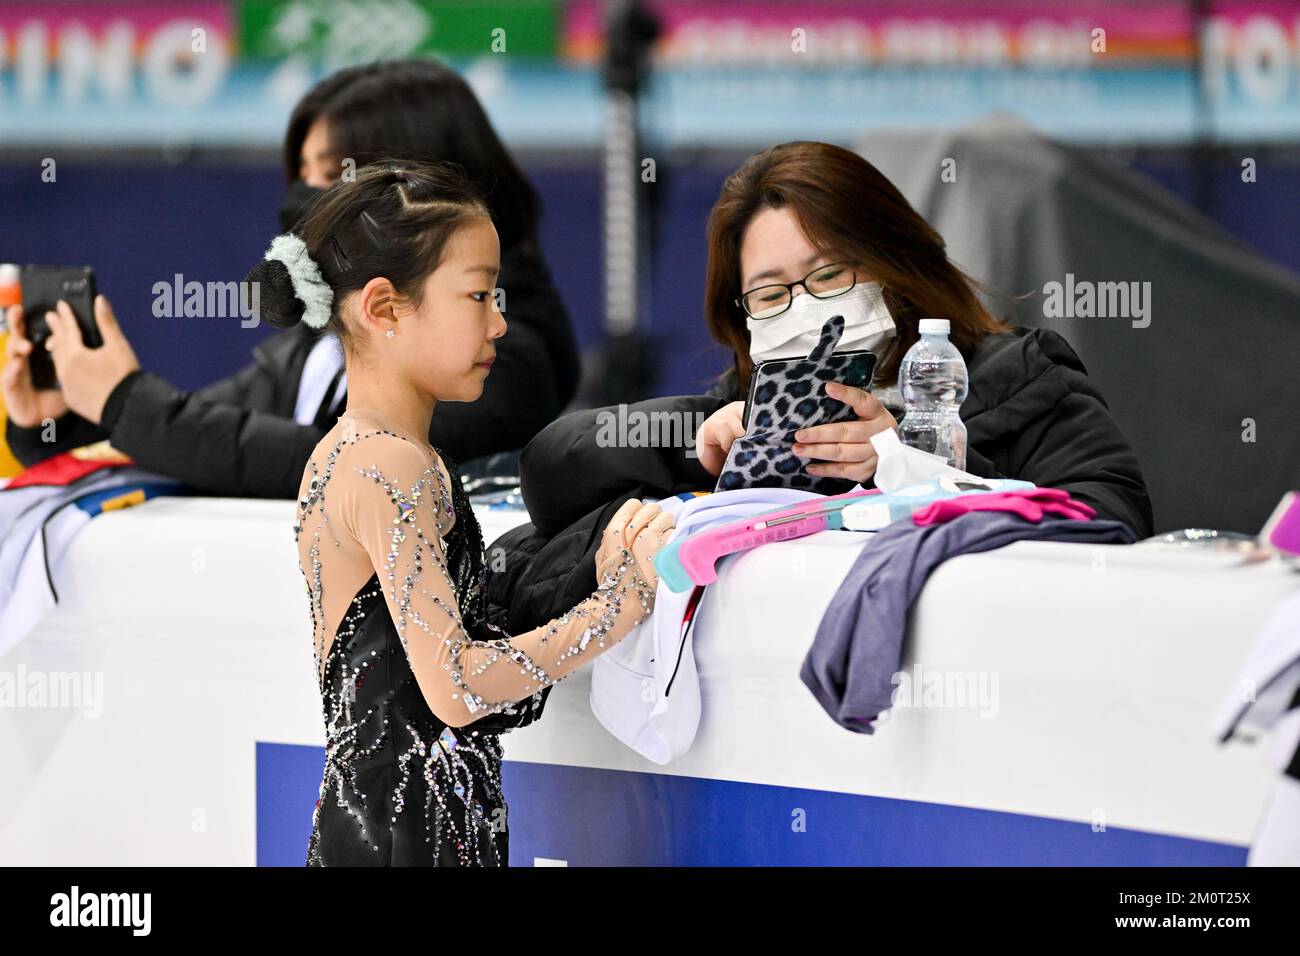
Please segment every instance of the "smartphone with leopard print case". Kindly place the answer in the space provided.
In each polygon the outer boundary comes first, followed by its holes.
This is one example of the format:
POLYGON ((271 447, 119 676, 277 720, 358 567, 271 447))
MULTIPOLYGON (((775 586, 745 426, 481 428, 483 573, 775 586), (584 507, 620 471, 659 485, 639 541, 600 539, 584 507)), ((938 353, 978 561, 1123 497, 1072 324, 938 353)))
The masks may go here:
MULTIPOLYGON (((741 421, 748 430, 752 411, 759 403, 773 407, 788 383, 803 373, 815 387, 826 381, 835 381, 862 389, 869 389, 877 359, 876 354, 865 349, 836 354, 835 358, 847 358, 842 371, 835 371, 840 365, 828 370, 836 373, 828 377, 806 375, 806 371, 796 368, 799 364, 808 365, 808 359, 776 359, 760 363, 751 374, 750 387, 741 421)), ((811 424, 825 424, 847 420, 853 418, 851 408, 844 403, 829 396, 819 395, 825 417, 811 424)))
POLYGON ((715 489, 719 491, 755 487, 786 487, 826 494, 840 494, 852 489, 857 483, 845 478, 808 475, 804 466, 815 459, 800 457, 791 450, 799 429, 854 419, 852 407, 825 394, 822 385, 830 380, 865 389, 869 387, 878 357, 867 349, 838 353, 831 351, 843 328, 843 318, 836 316, 827 322, 821 342, 806 358, 777 359, 761 363, 751 373, 750 387, 742 420, 747 431, 733 442, 715 489))

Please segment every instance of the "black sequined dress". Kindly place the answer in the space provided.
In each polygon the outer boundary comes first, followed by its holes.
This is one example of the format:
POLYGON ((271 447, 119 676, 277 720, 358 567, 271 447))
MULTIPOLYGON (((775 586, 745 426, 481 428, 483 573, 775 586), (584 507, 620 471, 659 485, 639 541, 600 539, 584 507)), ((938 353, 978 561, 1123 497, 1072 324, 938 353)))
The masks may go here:
MULTIPOLYGON (((502 732, 531 722, 540 714, 549 686, 516 705, 516 712, 489 716, 456 730, 437 720, 424 700, 374 574, 354 598, 328 653, 322 693, 327 734, 326 764, 307 854, 307 866, 506 865, 508 857, 507 805, 501 790, 502 732)), ((451 477, 454 510, 458 519, 446 537, 448 564, 466 627, 488 631, 483 608, 487 574, 481 532, 452 459, 439 453, 451 477)))

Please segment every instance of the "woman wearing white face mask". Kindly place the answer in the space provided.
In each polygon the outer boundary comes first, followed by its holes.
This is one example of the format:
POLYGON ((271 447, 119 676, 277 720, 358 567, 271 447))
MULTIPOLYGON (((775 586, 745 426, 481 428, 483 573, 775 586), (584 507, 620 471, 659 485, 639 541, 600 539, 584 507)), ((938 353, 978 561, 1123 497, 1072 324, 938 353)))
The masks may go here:
POLYGON ((734 350, 734 363, 708 394, 727 402, 707 419, 696 437, 700 464, 716 477, 735 438, 744 432, 741 419, 751 371, 762 360, 808 354, 827 318, 843 314, 847 325, 836 350, 869 349, 879 357, 871 391, 830 383, 826 391, 854 408, 858 419, 797 432, 795 453, 821 461, 807 465, 808 473, 871 485, 877 461, 870 436, 896 425, 902 411, 896 388, 899 361, 918 337, 918 321, 928 317, 949 319, 951 339, 966 359, 972 386, 960 412, 969 429, 968 470, 986 477, 1010 477, 1067 489, 1105 516, 1128 522, 1139 535, 1151 533, 1152 513, 1138 464, 1074 351, 1055 332, 1012 328, 989 313, 975 294, 975 282, 948 260, 943 239, 878 170, 855 152, 824 143, 792 142, 757 153, 726 181, 710 217, 705 312, 712 336, 734 350))
MULTIPOLYGON (((814 348, 824 323, 835 314, 845 318, 845 327, 835 351, 870 350, 879 359, 892 352, 897 330, 879 282, 857 280, 865 271, 862 263, 837 253, 821 254, 808 245, 790 208, 768 208, 754 216, 741 246, 749 245, 751 261, 770 248, 788 265, 750 273, 749 290, 734 301, 746 313, 751 368, 768 360, 806 356, 814 348), (801 269, 808 261, 821 263, 797 280, 789 281, 784 277, 795 262, 801 269)), ((811 463, 806 467, 809 474, 842 477, 863 483, 874 473, 875 454, 867 439, 877 432, 898 426, 895 417, 871 391, 832 383, 832 395, 854 406, 858 421, 810 428, 793 450, 811 457, 830 457, 815 445, 828 443, 861 444, 862 448, 840 449, 842 465, 811 463)), ((702 427, 697 444, 700 461, 711 474, 718 475, 733 440, 743 433, 743 401, 735 401, 716 412, 702 427)), ((878 373, 873 381, 884 381, 878 373)))
POLYGON ((967 470, 985 477, 1008 477, 1064 489, 1106 518, 1127 522, 1140 538, 1152 534, 1152 511, 1137 461, 1073 349, 1054 331, 1010 328, 989 314, 976 296, 974 282, 948 260, 943 240, 885 177, 861 156, 833 145, 795 141, 760 152, 727 179, 710 217, 704 312, 710 332, 733 352, 733 362, 706 395, 673 396, 567 414, 545 428, 526 448, 520 461, 531 521, 499 537, 490 547, 508 570, 489 585, 489 604, 504 609, 515 626, 533 626, 567 609, 592 583, 584 573, 601 528, 628 497, 661 498, 689 491, 711 491, 741 424, 743 402, 756 361, 808 353, 827 317, 846 317, 838 350, 867 348, 879 356, 871 391, 828 384, 829 391, 855 408, 857 420, 800 433, 798 453, 825 463, 808 465, 809 472, 871 486, 877 464, 869 436, 895 426, 902 416, 894 386, 902 356, 917 339, 922 317, 949 319, 951 340, 967 360, 971 391, 959 410, 968 431, 967 470), (693 446, 611 440, 611 422, 701 422, 693 446))

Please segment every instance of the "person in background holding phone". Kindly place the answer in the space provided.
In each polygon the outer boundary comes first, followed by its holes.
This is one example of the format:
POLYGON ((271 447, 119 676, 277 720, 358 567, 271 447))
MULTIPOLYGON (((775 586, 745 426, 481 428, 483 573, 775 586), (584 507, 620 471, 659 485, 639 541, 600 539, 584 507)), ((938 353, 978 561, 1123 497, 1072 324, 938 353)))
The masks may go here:
MULTIPOLYGON (((430 425, 430 441, 460 461, 467 475, 485 466, 489 456, 516 451, 564 409, 576 392, 580 368, 573 328, 539 249, 537 233, 541 202, 497 136, 471 89, 455 71, 435 61, 389 61, 344 69, 324 79, 301 100, 290 119, 284 145, 284 172, 289 187, 280 214, 282 229, 291 230, 323 191, 350 167, 390 158, 407 161, 445 160, 458 164, 483 190, 501 238, 501 277, 511 329, 482 398, 474 403, 442 403, 430 425)), ((347 378, 338 343, 306 327, 288 329, 254 346, 255 361, 233 375, 193 392, 183 392, 156 374, 142 370, 107 301, 101 295, 94 306, 105 347, 86 349, 71 313, 64 305, 51 319, 51 349, 62 391, 34 390, 30 375, 31 346, 21 310, 9 309, 5 367, 0 379, 8 414, 5 437, 16 458, 27 467, 51 455, 107 438, 140 466, 210 493, 232 496, 293 498, 308 456, 345 406, 347 378)))

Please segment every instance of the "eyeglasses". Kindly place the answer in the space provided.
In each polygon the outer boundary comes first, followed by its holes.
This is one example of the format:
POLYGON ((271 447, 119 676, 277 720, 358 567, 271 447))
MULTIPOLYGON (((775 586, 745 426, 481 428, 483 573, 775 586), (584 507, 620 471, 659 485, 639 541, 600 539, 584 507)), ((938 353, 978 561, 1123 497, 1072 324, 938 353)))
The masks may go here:
POLYGON ((832 263, 815 269, 802 279, 791 283, 765 285, 749 291, 733 301, 736 306, 743 308, 747 315, 757 320, 774 318, 788 309, 793 299, 793 287, 802 286, 807 293, 819 299, 833 298, 851 290, 857 282, 853 263, 832 263))

